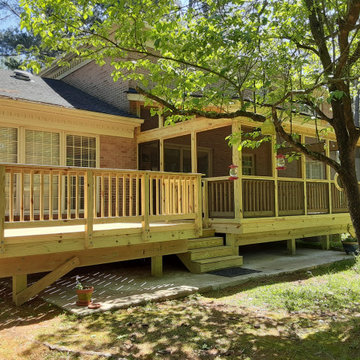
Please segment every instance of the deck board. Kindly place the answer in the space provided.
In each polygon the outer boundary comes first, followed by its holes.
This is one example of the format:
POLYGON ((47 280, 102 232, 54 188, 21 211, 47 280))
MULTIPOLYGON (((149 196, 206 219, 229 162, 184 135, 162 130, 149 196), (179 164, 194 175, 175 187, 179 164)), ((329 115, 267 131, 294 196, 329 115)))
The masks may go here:
MULTIPOLYGON (((72 225, 45 227, 31 228, 27 228, 25 223, 23 228, 5 229, 5 238, 24 236, 45 235, 57 234, 72 233, 80 233, 85 232, 85 225, 72 225)), ((124 229, 141 229, 142 226, 141 223, 125 223, 114 223, 98 224, 94 224, 94 232, 99 231, 113 230, 124 229)), ((163 227, 166 228, 187 223, 150 223, 150 228, 159 228, 163 227)))

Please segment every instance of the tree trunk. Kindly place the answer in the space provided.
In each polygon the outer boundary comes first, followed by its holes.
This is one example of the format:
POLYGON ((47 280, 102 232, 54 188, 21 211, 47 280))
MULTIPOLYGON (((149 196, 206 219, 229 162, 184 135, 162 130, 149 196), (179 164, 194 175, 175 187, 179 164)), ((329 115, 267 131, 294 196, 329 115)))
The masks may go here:
POLYGON ((346 173, 341 174, 340 177, 344 187, 348 202, 348 208, 357 239, 360 246, 360 195, 358 181, 356 175, 355 168, 354 171, 346 171, 346 173))

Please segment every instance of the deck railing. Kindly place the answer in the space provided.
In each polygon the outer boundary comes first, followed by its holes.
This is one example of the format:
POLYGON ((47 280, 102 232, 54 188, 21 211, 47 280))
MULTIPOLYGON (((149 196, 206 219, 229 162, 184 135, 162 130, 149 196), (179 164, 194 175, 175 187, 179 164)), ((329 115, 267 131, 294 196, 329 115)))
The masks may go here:
POLYGON ((94 224, 98 223, 125 222, 140 222, 145 231, 149 230, 150 223, 183 220, 190 221, 200 228, 202 223, 201 190, 201 174, 170 173, 160 172, 129 170, 80 168, 1 164, 0 169, 0 199, 6 199, 0 202, 0 243, 3 238, 4 228, 86 224, 86 233, 91 234, 94 224))
POLYGON ((347 212, 347 201, 344 192, 337 189, 333 180, 323 180, 292 178, 279 178, 247 176, 242 176, 242 178, 235 180, 230 180, 226 177, 208 178, 203 180, 205 184, 204 188, 208 189, 203 196, 209 197, 203 201, 209 204, 209 210, 207 214, 209 218, 235 218, 234 205, 235 199, 242 199, 240 208, 241 216, 246 217, 262 217, 333 213, 347 212), (236 181, 240 181, 241 196, 234 196, 234 185, 236 181))

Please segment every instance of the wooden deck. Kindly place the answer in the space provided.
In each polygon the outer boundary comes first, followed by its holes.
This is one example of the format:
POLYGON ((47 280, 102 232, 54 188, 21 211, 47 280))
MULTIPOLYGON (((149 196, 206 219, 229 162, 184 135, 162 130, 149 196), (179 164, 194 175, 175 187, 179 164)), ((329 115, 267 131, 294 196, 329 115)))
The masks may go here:
POLYGON ((75 267, 148 257, 152 257, 152 271, 154 275, 160 275, 162 270, 162 255, 187 252, 187 239, 202 235, 201 182, 201 175, 110 169, 96 169, 17 165, 3 164, 0 168, 0 199, 6 199, 0 202, 0 277, 13 276, 13 300, 19 305, 75 267), (26 282, 27 273, 50 271, 44 278, 28 288, 26 282))

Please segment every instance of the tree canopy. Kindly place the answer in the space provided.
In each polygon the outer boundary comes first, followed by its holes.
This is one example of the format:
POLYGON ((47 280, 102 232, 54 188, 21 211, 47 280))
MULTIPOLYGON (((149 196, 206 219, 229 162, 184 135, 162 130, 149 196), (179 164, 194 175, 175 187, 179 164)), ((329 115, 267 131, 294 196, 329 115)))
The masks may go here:
POLYGON ((360 0, 239 0, 235 1, 221 0, 194 1, 188 4, 167 0, 97 0, 22 0, 22 25, 42 39, 42 46, 79 57, 95 59, 100 66, 109 61, 114 68, 113 75, 115 81, 121 78, 136 80, 138 92, 159 103, 172 115, 175 121, 185 117, 197 115, 218 119, 242 116, 259 121, 271 119, 279 135, 299 151, 314 159, 322 161, 336 170, 344 184, 349 201, 349 208, 358 237, 360 237, 360 201, 355 168, 355 153, 360 131, 354 120, 353 101, 356 93, 359 74, 360 42, 360 0), (333 131, 337 139, 340 161, 336 161, 300 142, 298 136, 287 125, 297 113, 303 114, 303 121, 324 122, 328 125, 317 132, 318 142, 322 141, 321 131, 333 131), (330 104, 332 113, 324 111, 324 104, 330 104))

